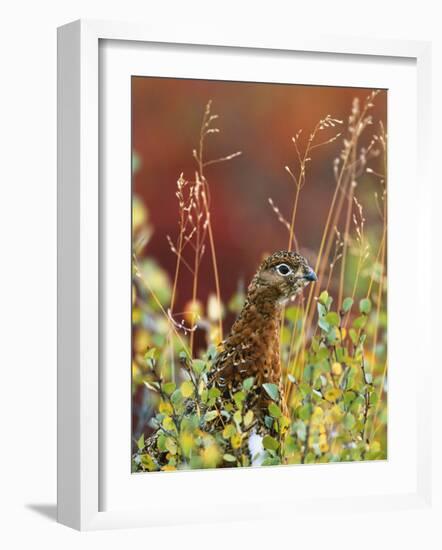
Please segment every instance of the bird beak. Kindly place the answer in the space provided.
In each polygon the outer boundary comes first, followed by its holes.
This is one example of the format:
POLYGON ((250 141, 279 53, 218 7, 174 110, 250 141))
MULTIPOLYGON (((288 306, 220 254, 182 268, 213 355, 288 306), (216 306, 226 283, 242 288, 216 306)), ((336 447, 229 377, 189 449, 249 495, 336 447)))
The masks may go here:
POLYGON ((305 276, 304 274, 304 279, 308 281, 314 282, 317 281, 317 277, 314 271, 310 268, 308 273, 305 276))

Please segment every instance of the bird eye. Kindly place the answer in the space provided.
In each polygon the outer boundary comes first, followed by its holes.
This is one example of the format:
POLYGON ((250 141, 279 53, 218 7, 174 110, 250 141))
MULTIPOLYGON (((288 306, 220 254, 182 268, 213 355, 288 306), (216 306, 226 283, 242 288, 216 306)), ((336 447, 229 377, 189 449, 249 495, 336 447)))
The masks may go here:
POLYGON ((284 264, 279 264, 276 268, 277 272, 281 275, 285 276, 291 273, 292 271, 290 267, 288 265, 284 264))

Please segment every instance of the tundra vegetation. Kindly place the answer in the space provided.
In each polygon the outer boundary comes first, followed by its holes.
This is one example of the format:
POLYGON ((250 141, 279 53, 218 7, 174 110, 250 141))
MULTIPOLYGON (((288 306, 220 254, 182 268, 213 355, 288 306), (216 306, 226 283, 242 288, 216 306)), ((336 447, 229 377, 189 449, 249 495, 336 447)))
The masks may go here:
MULTIPOLYGON (((292 138, 294 152, 292 166, 286 166, 287 184, 292 186, 294 199, 287 219, 271 196, 268 201, 276 224, 282 224, 287 232, 286 249, 298 250, 303 236, 297 232, 297 211, 302 207, 303 189, 315 183, 309 179, 309 168, 315 160, 315 150, 320 147, 336 148, 336 157, 330 168, 330 181, 334 189, 326 218, 314 221, 324 228, 313 263, 319 282, 308 287, 304 295, 284 308, 281 331, 281 357, 289 415, 282 414, 277 385, 267 384, 265 388, 270 400, 265 421, 268 432, 263 439, 264 465, 337 462, 387 459, 387 281, 386 277, 387 233, 387 139, 384 127, 372 120, 371 111, 378 92, 374 91, 362 102, 354 100, 346 122, 327 114, 306 136, 299 130, 292 138), (358 192, 360 181, 367 177, 376 180, 377 191, 370 197, 378 213, 380 230, 375 236, 366 234, 364 211, 366 207, 358 192)), ((255 380, 248 377, 230 401, 221 400, 219 389, 207 387, 207 376, 223 338, 223 319, 226 314, 237 314, 243 305, 244 293, 241 289, 232 296, 221 296, 219 270, 211 217, 210 171, 222 169, 222 163, 233 162, 240 152, 214 159, 205 157, 205 142, 218 132, 218 118, 209 101, 203 114, 201 127, 194 152, 195 172, 189 180, 184 174, 177 174, 176 203, 178 224, 175 234, 165 235, 177 263, 171 278, 149 254, 149 238, 152 229, 146 207, 135 195, 133 199, 132 325, 133 333, 132 389, 134 399, 132 461, 132 472, 170 471, 184 469, 251 466, 251 458, 247 442, 255 421, 253 411, 247 408, 247 393, 253 391, 255 380), (193 283, 184 315, 175 311, 178 283, 182 270, 190 270, 193 283), (205 305, 199 298, 200 265, 204 254, 210 255, 212 271, 203 275, 213 279, 213 291, 205 305), (195 332, 204 330, 206 349, 195 349, 195 332)), ((134 154, 134 171, 137 167, 137 158, 134 154)))

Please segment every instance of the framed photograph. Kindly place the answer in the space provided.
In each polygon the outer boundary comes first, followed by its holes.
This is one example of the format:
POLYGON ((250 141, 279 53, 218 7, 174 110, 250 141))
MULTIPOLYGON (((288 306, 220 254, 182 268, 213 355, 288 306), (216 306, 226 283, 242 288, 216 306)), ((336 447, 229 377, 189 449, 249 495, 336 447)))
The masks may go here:
POLYGON ((358 506, 365 511, 424 506, 430 501, 430 435, 425 421, 430 407, 425 390, 430 375, 428 351, 431 272, 429 214, 431 187, 427 176, 429 47, 427 43, 337 38, 310 40, 283 36, 275 43, 237 37, 171 36, 136 25, 82 21, 59 28, 58 87, 58 276, 58 521, 79 530, 267 517, 358 506), (413 262, 413 286, 406 276, 413 262), (422 321, 410 329, 413 317, 422 321))

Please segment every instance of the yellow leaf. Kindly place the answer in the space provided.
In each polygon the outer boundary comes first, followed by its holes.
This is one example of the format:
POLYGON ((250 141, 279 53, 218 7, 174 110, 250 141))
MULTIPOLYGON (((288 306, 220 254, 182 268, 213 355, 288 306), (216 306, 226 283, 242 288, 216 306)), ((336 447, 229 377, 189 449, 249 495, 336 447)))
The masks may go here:
POLYGON ((325 397, 328 401, 332 401, 335 402, 341 397, 342 393, 342 391, 340 389, 336 388, 331 388, 325 392, 325 397))
POLYGON ((180 444, 182 451, 185 456, 189 456, 193 448, 194 444, 194 438, 192 434, 188 432, 182 432, 180 436, 180 444))
POLYGON ((203 306, 201 302, 197 300, 187 302, 184 308, 185 313, 184 316, 186 321, 193 326, 203 314, 203 306))
POLYGON ((240 434, 236 433, 237 434, 232 435, 230 439, 231 444, 234 449, 241 447, 242 439, 240 434))
POLYGON ((226 439, 230 438, 232 436, 236 433, 236 429, 234 425, 232 424, 228 424, 224 427, 223 432, 223 437, 226 439))
POLYGON ((236 422, 238 426, 239 426, 242 420, 242 416, 240 411, 236 411, 233 416, 234 421, 236 422))
POLYGON ((137 378, 140 373, 140 369, 138 365, 134 360, 132 363, 132 375, 134 379, 137 378))
MULTIPOLYGON (((142 314, 141 310, 137 307, 134 307, 132 310, 132 321, 134 325, 136 325, 140 323, 142 318, 142 314)), ((135 348, 135 343, 134 346, 135 348)))
POLYGON ((279 424, 280 434, 283 435, 286 433, 290 425, 290 420, 287 416, 283 416, 278 420, 279 424))
POLYGON ((208 468, 212 468, 217 466, 221 458, 222 458, 217 446, 214 444, 208 446, 202 451, 201 456, 204 466, 208 468))
POLYGON ((149 471, 153 471, 157 469, 157 468, 152 458, 149 454, 144 454, 140 456, 141 460, 141 464, 143 469, 147 469, 149 471))
POLYGON ((162 424, 163 428, 168 431, 172 431, 176 428, 175 427, 173 420, 170 416, 167 416, 163 419, 162 424))
POLYGON ((329 449, 328 440, 326 433, 321 433, 319 436, 319 440, 318 440, 320 452, 324 453, 328 452, 329 449))
POLYGON ((222 340, 220 331, 218 325, 215 325, 210 328, 209 334, 209 338, 210 342, 216 345, 220 344, 222 340))
MULTIPOLYGON (((146 330, 142 329, 137 329, 134 334, 133 345, 135 352, 140 353, 144 353, 149 345, 151 339, 149 334, 146 330)), ((136 321, 133 323, 136 324, 136 321)))
POLYGON ((248 410, 244 417, 244 424, 246 427, 250 425, 252 423, 254 415, 252 410, 248 410))
POLYGON ((334 422, 339 422, 342 420, 343 414, 344 414, 342 410, 338 405, 334 405, 330 410, 330 414, 331 418, 334 422))
POLYGON ((175 441, 171 437, 167 437, 165 443, 166 448, 170 453, 171 455, 175 455, 177 452, 177 446, 175 441))
POLYGON ((191 381, 184 381, 181 385, 180 389, 182 394, 184 398, 188 398, 192 396, 194 391, 194 387, 191 381))
POLYGON ((167 402, 162 401, 159 406, 159 412, 163 413, 167 415, 171 415, 173 413, 173 409, 171 404, 167 402))
POLYGON ((336 362, 332 364, 331 370, 333 374, 333 375, 338 376, 342 373, 342 367, 340 363, 338 362, 336 362))
POLYGON ((168 465, 166 465, 161 468, 162 471, 175 471, 178 469, 174 466, 168 465))

